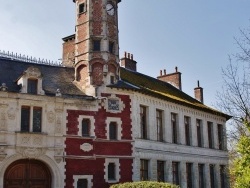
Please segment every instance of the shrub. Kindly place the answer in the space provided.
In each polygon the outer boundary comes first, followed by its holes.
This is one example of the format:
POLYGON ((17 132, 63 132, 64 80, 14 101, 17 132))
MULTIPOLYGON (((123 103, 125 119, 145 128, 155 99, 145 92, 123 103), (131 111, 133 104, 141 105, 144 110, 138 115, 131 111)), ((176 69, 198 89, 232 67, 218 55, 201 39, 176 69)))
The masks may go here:
POLYGON ((141 181, 139 182, 129 182, 125 183, 117 184, 112 185, 110 188, 179 188, 179 186, 168 183, 161 182, 149 181, 141 181))

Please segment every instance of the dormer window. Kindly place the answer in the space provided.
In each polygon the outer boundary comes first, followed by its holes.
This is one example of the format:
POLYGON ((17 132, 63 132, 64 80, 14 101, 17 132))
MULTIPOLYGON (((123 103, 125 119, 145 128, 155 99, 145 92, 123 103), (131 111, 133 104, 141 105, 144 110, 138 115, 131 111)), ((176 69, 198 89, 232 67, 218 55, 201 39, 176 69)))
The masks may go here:
POLYGON ((38 80, 36 79, 28 79, 28 82, 27 93, 32 94, 37 94, 37 90, 38 80))
POLYGON ((17 81, 17 84, 22 86, 21 90, 20 91, 21 93, 36 94, 40 95, 44 95, 44 92, 42 88, 42 76, 41 71, 36 67, 32 66, 23 72, 23 73, 19 78, 17 81))

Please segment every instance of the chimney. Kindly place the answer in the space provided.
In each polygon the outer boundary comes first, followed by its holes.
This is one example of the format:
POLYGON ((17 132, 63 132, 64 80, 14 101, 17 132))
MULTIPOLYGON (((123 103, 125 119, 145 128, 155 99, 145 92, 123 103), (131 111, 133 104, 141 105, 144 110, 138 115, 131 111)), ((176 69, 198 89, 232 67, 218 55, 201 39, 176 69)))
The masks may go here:
POLYGON ((136 64, 138 63, 134 60, 133 59, 133 54, 131 54, 126 52, 125 51, 124 56, 121 60, 120 64, 122 65, 120 66, 130 70, 135 71, 137 71, 136 64))
POLYGON ((194 87, 194 91, 195 99, 201 102, 202 103, 204 103, 203 94, 203 89, 201 86, 200 88, 199 79, 197 83, 198 86, 195 88, 194 87))
POLYGON ((162 73, 162 69, 160 72, 160 76, 157 77, 157 79, 158 79, 165 82, 169 83, 174 86, 180 90, 182 90, 181 78, 181 74, 178 70, 178 67, 175 67, 175 72, 173 73, 166 74, 166 69, 163 70, 163 75, 162 73))
POLYGON ((69 67, 73 67, 75 56, 75 35, 71 35, 62 39, 64 41, 63 44, 63 51, 62 62, 63 66, 69 67))

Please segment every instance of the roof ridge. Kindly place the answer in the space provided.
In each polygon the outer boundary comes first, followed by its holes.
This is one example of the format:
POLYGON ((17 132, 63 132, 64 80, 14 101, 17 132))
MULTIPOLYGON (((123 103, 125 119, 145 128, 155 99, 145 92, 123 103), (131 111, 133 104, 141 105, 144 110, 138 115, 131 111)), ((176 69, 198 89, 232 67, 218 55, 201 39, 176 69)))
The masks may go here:
POLYGON ((38 59, 34 57, 26 55, 19 54, 7 51, 1 51, 0 49, 0 58, 2 59, 6 59, 15 60, 28 63, 33 63, 37 64, 46 65, 54 66, 63 67, 62 63, 61 62, 46 60, 48 59, 42 59, 38 58, 38 59))

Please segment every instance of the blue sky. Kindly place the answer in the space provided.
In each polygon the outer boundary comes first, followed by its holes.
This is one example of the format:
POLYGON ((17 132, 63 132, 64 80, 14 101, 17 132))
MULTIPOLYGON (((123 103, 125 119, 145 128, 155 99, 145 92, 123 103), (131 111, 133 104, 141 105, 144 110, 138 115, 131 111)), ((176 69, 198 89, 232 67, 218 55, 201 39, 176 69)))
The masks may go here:
MULTIPOLYGON (((193 88, 197 86, 197 80, 200 80, 200 84, 204 89, 204 99, 206 104, 211 106, 215 102, 215 95, 216 91, 220 90, 222 85, 221 68, 228 64, 228 55, 238 51, 237 47, 233 38, 239 36, 239 28, 249 28, 250 24, 250 17, 249 13, 250 4, 249 0, 177 0, 123 0, 119 5, 119 27, 120 49, 120 57, 122 59, 124 51, 134 54, 134 58, 137 62, 139 72, 155 77, 159 76, 160 70, 166 69, 167 73, 173 72, 175 66, 178 66, 180 72, 182 72, 182 83, 183 91, 193 96, 193 88)), ((45 0, 41 1, 27 0, 22 1, 18 0, 0 0, 1 4, 0 9, 0 50, 7 50, 32 56, 39 57, 51 60, 56 60, 61 58, 62 50, 61 46, 62 42, 61 38, 73 34, 75 22, 74 3, 70 0, 45 0)))

